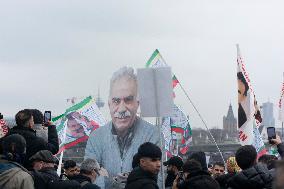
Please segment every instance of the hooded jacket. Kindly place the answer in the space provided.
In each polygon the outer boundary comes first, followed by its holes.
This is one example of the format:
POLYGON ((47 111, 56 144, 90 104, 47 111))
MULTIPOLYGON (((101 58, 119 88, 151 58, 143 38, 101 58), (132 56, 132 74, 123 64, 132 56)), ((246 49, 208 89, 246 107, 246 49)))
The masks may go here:
POLYGON ((215 179, 219 184, 221 189, 227 189, 227 187, 229 179, 236 175, 236 173, 226 173, 228 174, 221 175, 215 178, 215 179))
POLYGON ((272 188, 272 181, 273 179, 266 166, 262 164, 257 164, 252 167, 244 170, 239 173, 228 180, 228 187, 231 189, 268 189, 272 188))
POLYGON ((155 175, 149 172, 143 170, 142 168, 138 167, 132 171, 128 177, 127 182, 125 189, 159 189, 158 185, 157 184, 157 175, 155 175))
POLYGON ((32 173, 34 177, 35 189, 80 189, 81 187, 79 183, 75 181, 69 180, 61 180, 57 174, 54 168, 44 168, 39 171, 33 171, 32 173))
POLYGON ((200 170, 196 170, 198 171, 194 171, 190 173, 189 174, 189 178, 188 180, 184 182, 183 186, 179 187, 180 188, 190 188, 197 189, 195 188, 202 189, 219 189, 220 187, 217 181, 212 178, 208 172, 209 171, 200 170))
POLYGON ((78 175, 76 175, 71 179, 74 180, 80 183, 81 187, 81 189, 99 189, 101 188, 96 185, 94 183, 93 185, 91 179, 88 177, 84 175, 80 174, 78 175))
POLYGON ((34 189, 34 183, 33 178, 26 169, 19 164, 15 162, 7 161, 9 160, 0 159, 0 188, 9 189, 34 189))

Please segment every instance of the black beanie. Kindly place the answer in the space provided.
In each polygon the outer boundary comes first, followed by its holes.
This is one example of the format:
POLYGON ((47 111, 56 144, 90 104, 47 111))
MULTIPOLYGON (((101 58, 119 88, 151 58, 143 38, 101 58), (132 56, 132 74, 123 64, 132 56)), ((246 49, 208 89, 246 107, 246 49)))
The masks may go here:
POLYGON ((200 151, 199 152, 195 152, 190 155, 188 159, 189 160, 193 160, 191 159, 198 161, 200 163, 203 170, 208 170, 206 160, 206 156, 204 152, 200 151))
POLYGON ((6 153, 16 153, 21 154, 25 152, 26 148, 26 141, 23 136, 22 136, 18 134, 13 134, 8 136, 7 136, 3 138, 2 142, 3 148, 3 152, 6 153))
POLYGON ((150 142, 147 142, 143 144, 138 148, 138 156, 142 158, 143 157, 153 158, 153 159, 157 158, 161 159, 162 155, 161 149, 156 145, 150 142))
POLYGON ((139 166, 140 160, 140 158, 137 152, 133 157, 132 164, 132 169, 134 169, 134 168, 139 166))

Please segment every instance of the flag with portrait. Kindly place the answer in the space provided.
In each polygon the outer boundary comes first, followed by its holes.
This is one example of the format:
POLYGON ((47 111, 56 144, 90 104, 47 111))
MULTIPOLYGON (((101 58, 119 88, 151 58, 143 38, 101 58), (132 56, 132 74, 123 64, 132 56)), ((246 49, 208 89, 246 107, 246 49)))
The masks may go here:
POLYGON ((238 94, 238 122, 239 140, 242 145, 253 145, 256 149, 259 156, 267 151, 266 150, 263 141, 259 132, 258 127, 262 121, 260 111, 252 88, 251 83, 242 58, 240 52, 239 46, 237 44, 237 72, 238 94))
POLYGON ((62 152, 63 150, 71 147, 81 142, 86 142, 91 132, 97 129, 97 128, 106 124, 106 120, 105 120, 95 102, 95 99, 90 96, 80 102, 72 106, 65 111, 65 113, 52 119, 56 126, 60 143, 60 148, 58 153, 62 152))

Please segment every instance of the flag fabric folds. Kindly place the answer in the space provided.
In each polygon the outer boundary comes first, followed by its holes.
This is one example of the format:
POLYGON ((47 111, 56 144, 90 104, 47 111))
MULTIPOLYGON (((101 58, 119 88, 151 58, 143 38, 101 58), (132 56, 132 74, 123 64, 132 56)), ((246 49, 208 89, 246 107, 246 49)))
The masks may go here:
POLYGON ((65 113, 52 119, 53 122, 55 123, 58 134, 60 148, 58 153, 60 153, 65 149, 67 149, 79 143, 87 140, 91 132, 101 126, 105 125, 106 121, 102 115, 93 98, 90 96, 80 102, 72 106, 65 111, 65 113))
POLYGON ((284 72, 283 75, 283 80, 281 92, 280 96, 279 105, 278 103, 279 111, 279 120, 282 122, 284 122, 284 72))
MULTIPOLYGON (((156 68, 154 67, 164 67, 168 66, 165 62, 163 58, 157 48, 153 53, 148 61, 147 60, 146 67, 156 68)), ((179 82, 176 76, 174 74, 172 78, 173 90, 176 87, 179 82)))
POLYGON ((9 130, 7 125, 4 119, 0 119, 0 138, 1 138, 7 135, 9 130))
MULTIPOLYGON (((168 156, 176 155, 180 154, 184 154, 188 151, 190 143, 192 138, 191 136, 192 134, 190 125, 187 118, 180 108, 179 108, 175 105, 174 104, 173 111, 173 115, 170 117, 164 117, 162 123, 162 130, 161 128, 165 141, 165 149, 167 153, 168 156), (180 141, 178 140, 178 136, 181 136, 180 141)), ((155 68, 156 67, 163 67, 168 66, 161 55, 159 51, 156 49, 153 53, 149 60, 147 61, 146 66, 147 67, 155 68)), ((179 81, 175 75, 173 73, 172 81, 173 89, 179 84, 179 81)), ((175 98, 175 94, 173 94, 174 99, 175 98)))
POLYGON ((173 113, 171 117, 164 117, 162 123, 162 131, 164 136, 165 142, 165 148, 169 156, 181 154, 185 154, 188 151, 190 142, 192 141, 192 133, 190 125, 188 120, 186 116, 181 110, 180 108, 175 105, 173 107, 173 113), (180 144, 178 144, 178 138, 180 138, 180 144))
POLYGON ((242 58, 240 52, 239 46, 237 44, 237 71, 238 93, 238 122, 239 138, 241 145, 253 145, 257 151, 259 156, 264 153, 266 153, 266 150, 258 129, 258 127, 262 120, 259 108, 258 108, 256 99, 252 88, 251 83, 242 58))

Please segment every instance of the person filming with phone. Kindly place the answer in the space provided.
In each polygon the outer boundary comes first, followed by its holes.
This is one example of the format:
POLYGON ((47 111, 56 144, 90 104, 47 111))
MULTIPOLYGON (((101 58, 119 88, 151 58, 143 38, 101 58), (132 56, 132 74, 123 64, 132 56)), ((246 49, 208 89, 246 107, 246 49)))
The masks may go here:
POLYGON ((54 125, 49 121, 45 122, 44 124, 48 129, 48 140, 46 141, 42 138, 36 135, 36 131, 34 129, 34 118, 33 118, 31 110, 27 109, 25 109, 18 112, 15 117, 16 122, 17 126, 13 127, 10 131, 10 134, 19 134, 23 136, 25 138, 27 146, 26 151, 26 156, 24 164, 25 167, 29 169, 31 165, 30 164, 28 160, 31 156, 41 150, 48 150, 52 152, 52 154, 56 154, 58 152, 59 148, 58 137, 55 125, 54 125))
POLYGON ((284 155, 284 144, 281 140, 280 136, 276 134, 275 127, 267 127, 267 130, 268 140, 271 145, 275 145, 277 148, 277 150, 281 158, 283 159, 284 155))

